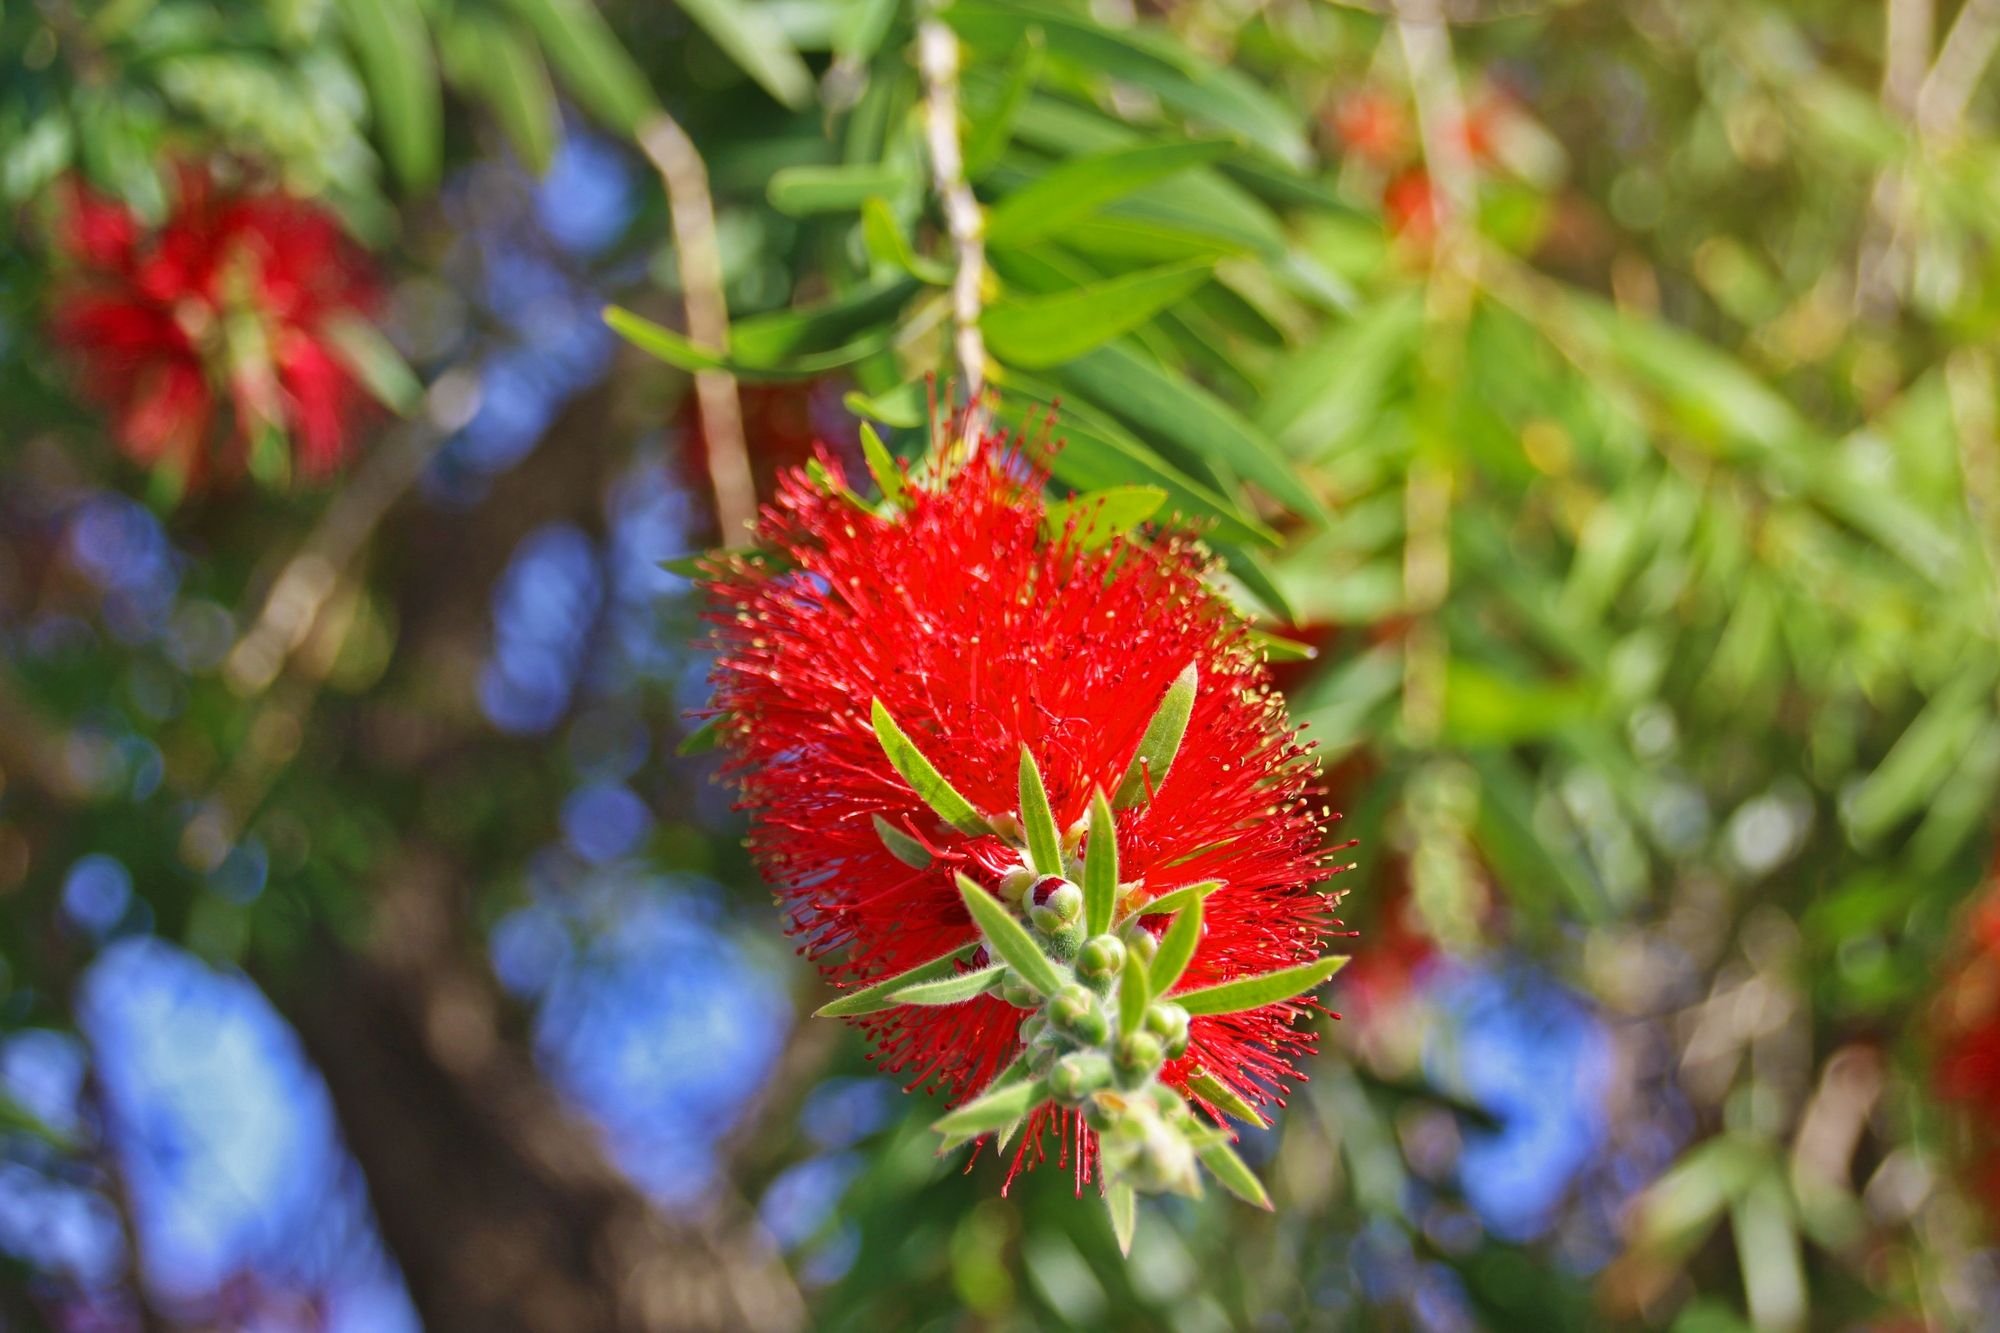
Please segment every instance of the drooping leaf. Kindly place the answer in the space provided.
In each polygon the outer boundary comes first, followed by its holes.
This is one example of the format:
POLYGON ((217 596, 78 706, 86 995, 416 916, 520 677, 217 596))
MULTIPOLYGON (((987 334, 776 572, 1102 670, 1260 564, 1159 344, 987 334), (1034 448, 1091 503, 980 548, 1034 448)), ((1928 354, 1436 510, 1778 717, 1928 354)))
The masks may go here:
POLYGON ((777 20, 758 0, 678 0, 680 6, 708 35, 724 53, 782 105, 795 109, 804 105, 812 96, 813 76, 777 20))
POLYGON ((961 873, 956 876, 957 887, 969 913, 982 932, 991 953, 1013 968, 1023 981, 1043 995, 1053 995, 1063 986, 1063 976, 1017 918, 991 894, 961 873))
POLYGON ((891 764, 926 804, 944 820, 962 832, 975 836, 988 831, 985 818, 937 770, 902 730, 880 700, 871 703, 872 726, 891 764))
POLYGON ((1269 1211, 1272 1205, 1265 1188, 1249 1168, 1226 1142, 1209 1141, 1201 1145, 1198 1150, 1201 1162, 1228 1189, 1246 1202, 1269 1211))
POLYGON ((1123 1179, 1112 1176, 1106 1180, 1105 1197, 1114 1236, 1122 1255, 1129 1256, 1136 1225, 1136 1193, 1133 1187, 1123 1179))
POLYGON ((1157 791, 1166 780, 1188 725, 1197 693, 1198 675, 1196 666, 1190 663, 1171 683, 1140 741, 1114 799, 1117 808, 1131 808, 1142 803, 1150 790, 1157 791))
POLYGON ((1114 815, 1100 788, 1093 796, 1090 812, 1090 826, 1084 866, 1085 938, 1091 938, 1102 934, 1110 928, 1115 913, 1118 890, 1119 860, 1114 815))
POLYGON ((708 753, 714 750, 720 742, 723 725, 727 720, 727 714, 708 718, 679 742, 675 749, 676 756, 687 757, 708 753))
POLYGON ((892 855, 905 864, 915 869, 928 869, 934 859, 922 844, 878 814, 871 816, 875 832, 892 855))
POLYGON ((430 34, 417 0, 340 0, 346 29, 371 95, 376 125, 387 158, 405 188, 427 190, 439 176, 442 148, 442 102, 430 34))
POLYGON ((1149 321, 1157 312, 1186 298, 1210 279, 1212 264, 1199 260, 1129 273, 1052 294, 1002 300, 987 308, 981 322, 990 351, 1001 360, 1029 368, 1054 366, 1074 359, 1149 321))
POLYGON ((1003 965, 995 964, 984 968, 937 980, 918 982, 894 991, 890 997, 895 1003, 924 1006, 943 1006, 962 1003, 997 988, 1005 977, 1007 970, 1003 965))
POLYGON ((815 1011, 815 1017, 843 1017, 867 1015, 895 1007, 897 1002, 889 998, 896 991, 920 982, 936 979, 953 973, 958 960, 970 954, 976 946, 970 942, 924 963, 861 989, 849 991, 815 1011))
POLYGON ((933 1123, 933 1130, 950 1137, 960 1138, 1004 1130, 1048 1097, 1047 1084, 1039 1079, 1006 1083, 951 1111, 933 1123))
POLYGON ((615 132, 629 136, 659 107, 648 81, 590 0, 503 0, 532 29, 567 91, 581 106, 615 132))
POLYGON ((778 212, 795 217, 861 211, 870 200, 899 193, 915 184, 909 173, 898 167, 869 163, 852 164, 804 165, 782 168, 771 176, 766 189, 767 199, 778 212))
POLYGON ((1294 998, 1311 991, 1331 977, 1350 961, 1347 956, 1327 956, 1313 962, 1173 995, 1172 999, 1194 1017, 1247 1011, 1294 998))
POLYGON ((1218 1079, 1204 1070, 1197 1070, 1188 1076, 1184 1083, 1187 1091, 1198 1096, 1223 1114, 1245 1121, 1258 1128, 1266 1128, 1268 1123, 1255 1107, 1243 1099, 1218 1079))
POLYGON ((1179 912, 1196 903, 1202 901, 1225 885, 1220 881, 1210 880, 1182 886, 1148 900, 1136 907, 1131 915, 1169 914, 1179 912))
POLYGON ((540 52, 521 26, 485 11, 460 9, 440 32, 440 52, 448 78, 459 88, 486 104, 524 165, 537 176, 545 173, 553 157, 560 128, 560 114, 550 77, 540 52))
POLYGON ((1145 145, 1072 159, 1046 172, 997 203, 988 214, 986 237, 989 244, 998 247, 1023 246, 1060 232, 1069 224, 1094 213, 1107 204, 1147 184, 1216 160, 1228 147, 1218 141, 1187 141, 1145 145))
POLYGON ((1159 487, 1134 485, 1108 488, 1080 495, 1071 500, 1053 503, 1045 508, 1043 522, 1044 531, 1052 540, 1061 539, 1067 534, 1081 551, 1096 550, 1131 532, 1157 512, 1167 499, 1167 493, 1159 487), (1069 530, 1072 519, 1076 521, 1074 531, 1069 530))

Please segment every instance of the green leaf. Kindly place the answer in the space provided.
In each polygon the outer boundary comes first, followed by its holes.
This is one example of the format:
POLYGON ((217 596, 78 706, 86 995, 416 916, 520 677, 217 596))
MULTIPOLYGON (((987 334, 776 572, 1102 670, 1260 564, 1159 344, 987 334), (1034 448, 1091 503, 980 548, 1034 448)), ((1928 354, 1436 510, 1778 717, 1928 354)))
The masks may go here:
POLYGON ((1193 141, 1142 145, 1071 159, 1034 178, 1029 184, 1000 200, 989 213, 986 240, 997 248, 1024 246, 1063 231, 1067 226, 1146 185, 1216 160, 1229 146, 1219 141, 1193 141))
POLYGON ((981 930, 991 953, 1013 968, 1023 981, 1044 996, 1055 994, 1063 986, 1064 976, 1046 956, 1027 930, 1004 905, 961 872, 956 877, 957 886, 968 911, 981 930))
POLYGON ((872 260, 878 265, 917 277, 922 282, 933 285, 946 285, 950 279, 950 271, 942 265, 918 255, 888 202, 879 196, 864 200, 861 209, 863 243, 872 260))
POLYGON ((1195 664, 1190 663, 1171 683, 1140 741, 1114 799, 1114 804, 1121 809, 1131 808, 1145 802, 1149 788, 1156 792, 1166 780, 1188 725, 1197 693, 1198 673, 1195 664))
POLYGON ((987 309, 981 321, 990 351, 1002 361, 1034 369, 1070 361, 1146 323, 1159 311, 1190 295, 1210 280, 1213 265, 1204 259, 1129 273, 1053 294, 1002 300, 987 309))
POLYGON ((1200 1160, 1225 1187, 1245 1201, 1257 1207, 1270 1210, 1272 1205, 1265 1189, 1257 1177, 1226 1142, 1210 1142, 1198 1148, 1200 1160))
POLYGON ((872 815, 873 825, 878 837, 893 856, 910 867, 921 870, 929 868, 934 859, 922 843, 896 827, 880 815, 872 815))
POLYGON ((1143 1023, 1145 1011, 1151 999, 1147 966, 1139 957, 1137 950, 1128 950, 1118 989, 1118 1014, 1120 1035, 1131 1036, 1139 1031, 1143 1023))
POLYGON ((878 698, 871 702, 872 725, 878 739, 891 763, 926 804, 948 823, 962 832, 975 836, 989 832, 984 816, 953 788, 902 730, 878 698))
POLYGON ((1010 1082, 985 1092, 979 1097, 949 1112, 934 1123, 932 1128, 939 1133, 953 1137, 966 1137, 1003 1130, 1040 1104, 1048 1095, 1046 1083, 1040 1080, 1010 1082))
POLYGON ((1298 167, 1311 159, 1298 114, 1243 73, 1200 58, 1174 35, 1145 26, 1106 26, 1077 11, 1031 0, 1011 0, 1004 4, 967 0, 955 0, 944 16, 981 57, 993 61, 1019 49, 1030 31, 1041 30, 1052 65, 1058 60, 1082 77, 1119 81, 1143 88, 1189 119, 1232 131, 1284 162, 1298 167))
POLYGON ((603 314, 606 324, 639 349, 688 372, 725 368, 741 379, 754 381, 808 378, 864 360, 885 345, 888 335, 863 338, 842 347, 772 362, 754 362, 720 354, 626 309, 608 306, 603 314))
POLYGON ((447 74, 454 84, 487 106, 524 165, 537 176, 546 172, 555 150, 560 120, 554 89, 539 50, 519 26, 482 11, 457 9, 440 34, 440 51, 447 74))
POLYGON ((1300 615, 1267 563, 1259 553, 1237 545, 1220 541, 1212 543, 1215 553, 1223 558, 1226 573, 1233 578, 1259 602, 1266 613, 1287 624, 1300 624, 1300 615))
POLYGON ((766 189, 767 199, 778 212, 795 217, 855 212, 884 196, 898 194, 915 183, 908 171, 900 167, 872 163, 828 165, 801 165, 782 168, 771 176, 766 189))
POLYGON ((693 731, 684 736, 675 749, 676 756, 687 757, 707 753, 716 749, 721 739, 723 726, 727 719, 728 714, 720 714, 705 720, 693 731))
POLYGON ((350 315, 330 319, 322 328, 338 357, 377 401, 399 415, 408 415, 420 407, 424 392, 422 384, 392 343, 370 321, 350 315))
POLYGON ((958 960, 970 954, 977 945, 967 942, 938 957, 888 978, 873 983, 864 988, 849 991, 815 1011, 815 1017, 845 1017, 871 1014, 895 1007, 897 1002, 889 998, 894 992, 917 983, 953 974, 958 960))
POLYGON ((415 0, 340 0, 346 31, 371 95, 375 122, 387 158, 405 188, 425 191, 437 181, 442 150, 442 102, 430 36, 421 10, 415 0))
POLYGON ((1168 498, 1165 490, 1154 486, 1127 485, 1097 490, 1046 506, 1043 521, 1044 532, 1052 540, 1060 540, 1067 536, 1082 551, 1096 550, 1131 532, 1156 513, 1168 498), (1069 529, 1073 518, 1075 522, 1074 532, 1069 529))
POLYGON ((774 16, 763 5, 747 0, 679 0, 680 7, 702 28, 721 50, 781 104, 794 110, 803 106, 811 99, 813 81, 811 73, 774 16))
POLYGON ((886 346, 890 329, 886 327, 921 286, 914 278, 899 275, 880 278, 858 284, 823 303, 737 321, 731 332, 731 354, 752 365, 774 366, 786 360, 863 344, 886 346))
POLYGON ((1095 791, 1091 805, 1089 837, 1084 864, 1085 939, 1101 935, 1110 928, 1115 913, 1118 890, 1119 858, 1114 816, 1103 792, 1095 791))
POLYGON ((1258 1110, 1215 1077, 1204 1070, 1197 1070, 1188 1076, 1185 1082, 1186 1090, 1196 1095, 1223 1114, 1248 1122, 1258 1128, 1265 1128, 1269 1125, 1258 1110))
POLYGON ((963 1003, 999 987, 1008 970, 1003 965, 995 964, 985 968, 932 981, 918 982, 893 992, 889 998, 899 1004, 926 1006, 942 1006, 963 1003))
POLYGON ((1197 897, 1185 908, 1177 912, 1161 939, 1150 969, 1150 989, 1154 994, 1166 995, 1183 975, 1195 952, 1201 938, 1203 910, 1202 898, 1197 897))
POLYGON ((1174 995, 1170 997, 1192 1016, 1214 1015, 1248 1011, 1295 998, 1314 989, 1340 970, 1350 959, 1346 956, 1327 956, 1310 963, 1174 995))
POLYGON ((1115 1239, 1122 1255, 1129 1256, 1136 1225, 1136 1192, 1130 1184, 1121 1178, 1106 1178, 1105 1198, 1115 1239))
POLYGON ((1039 29, 1030 29, 1009 66, 1007 79, 994 105, 975 116, 963 150, 964 168, 968 179, 977 180, 995 163, 1010 142, 1014 123, 1023 103, 1039 78, 1043 62, 1043 42, 1039 29))
POLYGON ((1290 511, 1325 525, 1331 518, 1321 501, 1300 479, 1295 466, 1263 432, 1212 393, 1168 371, 1123 343, 1101 347, 1063 366, 1057 376, 1143 433, 1151 432, 1175 444, 1194 458, 1214 459, 1245 480, 1256 484, 1290 511))
POLYGON ((907 484, 903 473, 871 424, 862 421, 859 426, 859 434, 867 467, 884 500, 892 504, 901 503, 907 493, 907 484))
POLYGON ((659 108, 649 83, 590 0, 503 0, 532 29, 566 89, 584 109, 615 132, 629 136, 659 108))
POLYGON ((1020 814, 1025 827, 1032 865, 1038 874, 1060 876, 1064 870, 1059 831, 1039 770, 1028 747, 1024 744, 1020 748, 1019 781, 1020 814))
POLYGON ((1284 637, 1265 630, 1252 630, 1249 635, 1251 642, 1263 652, 1269 661, 1283 663, 1310 661, 1318 658, 1318 649, 1310 644, 1284 637))
POLYGON ((1128 919, 1137 916, 1176 913, 1204 900, 1224 886, 1223 881, 1209 880, 1179 887, 1140 904, 1128 915, 1128 919))

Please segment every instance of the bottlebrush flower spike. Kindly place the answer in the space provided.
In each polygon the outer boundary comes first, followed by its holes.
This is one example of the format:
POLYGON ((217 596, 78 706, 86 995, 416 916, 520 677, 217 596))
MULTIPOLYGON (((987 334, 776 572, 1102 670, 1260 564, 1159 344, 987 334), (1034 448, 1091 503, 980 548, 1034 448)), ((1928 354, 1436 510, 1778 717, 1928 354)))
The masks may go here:
POLYGON ((1083 1183, 1102 1183, 1122 1243, 1129 1243, 1133 1190, 1198 1190, 1198 1162, 1231 1189, 1263 1205, 1263 1190, 1229 1148, 1223 1115, 1252 1119, 1283 1092, 1314 1037, 1292 1025, 1344 958, 1322 957, 1322 942, 1338 925, 1324 889, 1327 815, 1306 799, 1315 768, 1287 720, 1248 629, 1204 583, 1212 562, 1190 535, 1169 530, 1150 541, 1095 530, 1087 498, 1052 529, 1037 474, 1002 439, 987 438, 954 473, 897 474, 881 503, 860 502, 833 461, 785 475, 748 552, 718 554, 704 564, 717 655, 714 701, 727 775, 752 813, 751 850, 785 903, 790 931, 844 993, 820 1012, 854 1019, 873 1037, 882 1066, 943 1087, 956 1107, 937 1123, 948 1147, 987 1136, 1015 1145, 1011 1174, 1055 1151, 1083 1183))
POLYGON ((85 389, 113 412, 120 449, 142 465, 164 470, 184 487, 249 466, 267 476, 292 468, 309 478, 324 478, 342 462, 365 391, 336 348, 336 327, 370 308, 375 291, 360 257, 330 216, 309 204, 272 191, 232 192, 192 166, 181 171, 174 213, 151 235, 123 205, 75 185, 59 242, 72 268, 56 291, 53 333, 80 363, 85 389))

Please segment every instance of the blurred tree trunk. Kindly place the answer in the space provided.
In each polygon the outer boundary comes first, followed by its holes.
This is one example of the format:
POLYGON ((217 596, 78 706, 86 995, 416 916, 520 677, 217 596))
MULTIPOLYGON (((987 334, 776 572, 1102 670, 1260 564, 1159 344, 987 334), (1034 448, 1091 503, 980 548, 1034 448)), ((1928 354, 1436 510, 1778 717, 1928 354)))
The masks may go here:
POLYGON ((461 919, 450 869, 436 856, 416 855, 395 866, 382 890, 368 941, 356 952, 328 942, 284 976, 265 979, 327 1082, 347 1146, 360 1165, 385 1242, 398 1262, 428 1333, 652 1333, 656 1330, 790 1330, 804 1324, 799 1293, 754 1226, 744 1218, 694 1221, 664 1218, 603 1155, 593 1130, 566 1110, 536 1072, 522 1042, 504 1030, 504 1006, 484 966, 459 946, 451 922, 461 919))

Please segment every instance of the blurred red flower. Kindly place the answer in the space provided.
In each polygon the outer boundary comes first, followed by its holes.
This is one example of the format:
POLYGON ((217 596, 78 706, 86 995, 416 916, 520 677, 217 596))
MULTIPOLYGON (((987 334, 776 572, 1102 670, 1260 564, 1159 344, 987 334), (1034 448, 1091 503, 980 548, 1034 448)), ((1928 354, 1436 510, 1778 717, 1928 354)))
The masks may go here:
POLYGON ((79 361, 86 390, 115 414, 115 435, 123 451, 143 465, 173 469, 191 486, 212 472, 238 472, 265 431, 288 439, 297 471, 321 479, 336 468, 349 450, 353 420, 366 402, 362 387, 332 347, 332 322, 367 311, 376 293, 363 257, 328 214, 308 203, 271 190, 236 191, 219 185, 205 170, 182 169, 174 210, 163 225, 150 233, 127 207, 77 184, 70 189, 59 244, 73 267, 57 290, 53 332, 79 361), (217 420, 226 407, 230 420, 225 434, 217 420))
MULTIPOLYGON (((1203 583, 1210 559, 1182 533, 1088 545, 1045 529, 1040 475, 993 438, 939 490, 910 485, 905 512, 884 518, 792 471, 761 518, 757 556, 718 557, 710 584, 718 659, 713 706, 725 716, 726 771, 754 816, 751 849, 789 911, 789 929, 829 978, 846 985, 897 973, 978 938, 953 882, 958 871, 991 888, 1017 857, 1003 840, 945 826, 891 765, 870 725, 871 700, 880 700, 955 788, 981 810, 1012 810, 1023 743, 1038 760, 1060 828, 1082 818, 1094 789, 1114 790, 1170 683, 1192 662, 1199 680, 1190 723, 1167 778, 1149 800, 1119 815, 1120 879, 1148 899, 1194 881, 1221 880, 1184 985, 1192 987, 1312 961, 1333 926, 1323 858, 1327 813, 1307 801, 1314 771, 1243 625, 1203 583), (889 852, 872 824, 876 816, 922 840, 931 864, 916 870, 889 852)), ((1018 1052, 1022 1012, 991 994, 945 1008, 900 1007, 862 1019, 887 1068, 939 1083, 955 1101, 980 1091, 1018 1052)), ((1194 1018, 1188 1055, 1167 1065, 1163 1078, 1176 1086, 1198 1065, 1253 1103, 1274 1101, 1314 1038, 1292 1023, 1311 1003, 1299 999, 1243 1013, 1194 1018)), ((1073 1115, 1045 1105, 1030 1124, 1014 1166, 1041 1158, 1040 1133, 1054 1123, 1081 1179, 1089 1174, 1095 1138, 1073 1115)))
MULTIPOLYGON (((1978 1142, 1986 1146, 2000 1141, 2000 866, 1996 866, 1994 886, 1974 909, 1970 923, 1973 952, 1949 978, 1939 998, 1937 1044, 1931 1073, 1939 1097, 1961 1105, 1974 1125, 1978 1142)), ((1995 1218, 2000 1221, 2000 1150, 1983 1146, 1976 1164, 1975 1189, 1982 1194, 1995 1218)))

